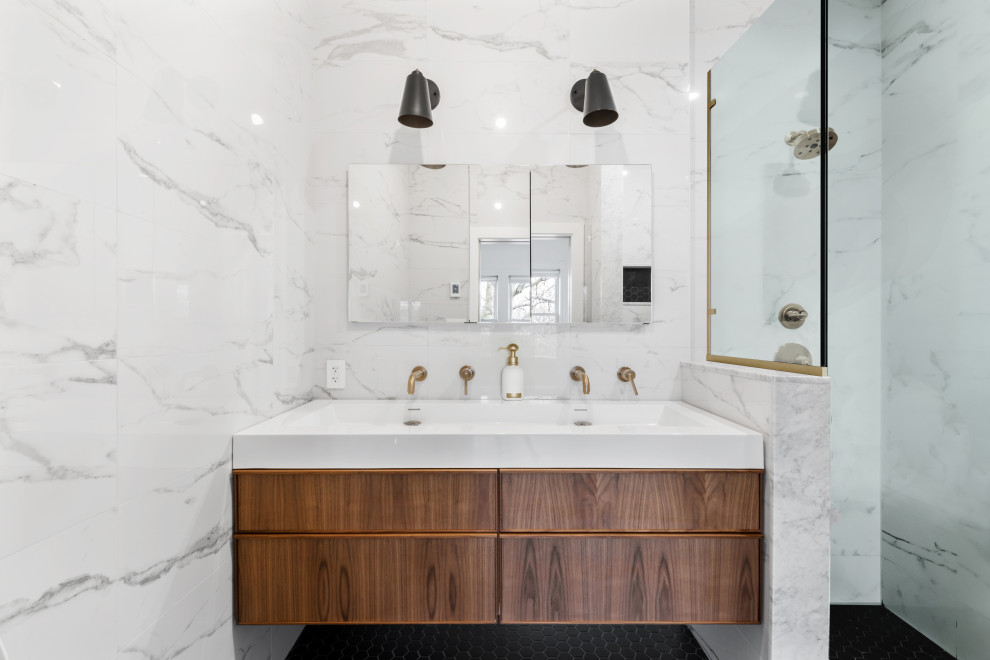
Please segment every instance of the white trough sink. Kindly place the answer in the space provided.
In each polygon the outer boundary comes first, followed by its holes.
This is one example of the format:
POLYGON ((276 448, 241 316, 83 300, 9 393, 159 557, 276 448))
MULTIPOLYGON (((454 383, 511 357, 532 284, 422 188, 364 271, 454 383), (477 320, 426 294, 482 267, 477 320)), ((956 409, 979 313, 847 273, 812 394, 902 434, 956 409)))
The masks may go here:
POLYGON ((441 401, 431 400, 341 401, 317 400, 236 434, 233 439, 233 467, 237 469, 558 468, 763 469, 762 435, 681 402, 628 402, 547 400, 499 401, 441 401))

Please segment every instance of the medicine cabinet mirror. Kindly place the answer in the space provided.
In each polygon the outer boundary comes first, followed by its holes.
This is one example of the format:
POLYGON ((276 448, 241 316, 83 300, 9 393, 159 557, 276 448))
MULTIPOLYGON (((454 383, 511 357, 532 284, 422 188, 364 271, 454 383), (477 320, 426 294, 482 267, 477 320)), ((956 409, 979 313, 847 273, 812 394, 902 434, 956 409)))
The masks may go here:
POLYGON ((643 324, 651 321, 652 227, 652 173, 649 165, 578 165, 529 166, 509 165, 382 165, 350 165, 348 184, 349 321, 391 323, 556 323, 643 324))

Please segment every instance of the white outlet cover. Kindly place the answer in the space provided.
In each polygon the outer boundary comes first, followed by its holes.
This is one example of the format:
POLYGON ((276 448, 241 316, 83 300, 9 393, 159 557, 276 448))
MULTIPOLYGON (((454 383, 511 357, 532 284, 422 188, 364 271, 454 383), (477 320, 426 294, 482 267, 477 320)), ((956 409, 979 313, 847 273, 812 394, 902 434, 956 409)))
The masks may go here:
POLYGON ((326 367, 326 389, 343 389, 345 386, 345 374, 346 364, 344 360, 327 360, 326 367))

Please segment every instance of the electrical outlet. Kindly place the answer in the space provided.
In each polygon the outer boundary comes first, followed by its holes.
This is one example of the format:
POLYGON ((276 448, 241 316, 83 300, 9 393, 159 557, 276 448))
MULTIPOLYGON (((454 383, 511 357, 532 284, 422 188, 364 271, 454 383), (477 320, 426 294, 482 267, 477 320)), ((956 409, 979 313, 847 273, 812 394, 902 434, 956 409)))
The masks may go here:
POLYGON ((326 367, 326 389, 343 389, 345 386, 345 360, 327 360, 326 367))

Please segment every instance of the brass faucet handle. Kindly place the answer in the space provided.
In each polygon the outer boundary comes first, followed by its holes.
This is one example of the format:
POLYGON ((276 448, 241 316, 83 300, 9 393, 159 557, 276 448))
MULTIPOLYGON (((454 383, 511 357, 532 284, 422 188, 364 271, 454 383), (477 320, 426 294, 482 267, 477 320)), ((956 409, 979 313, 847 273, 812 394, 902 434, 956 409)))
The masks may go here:
POLYGON ((628 382, 631 384, 634 394, 638 396, 638 391, 635 382, 636 373, 631 368, 623 366, 617 372, 618 379, 622 382, 628 382))
POLYGON ((580 366, 575 366, 570 371, 570 378, 575 381, 580 381, 583 385, 583 393, 587 395, 590 393, 590 381, 584 368, 580 366))
POLYGON ((472 379, 476 375, 474 370, 470 365, 465 365, 460 368, 459 373, 460 378, 464 381, 464 394, 467 395, 468 393, 468 381, 472 379))

